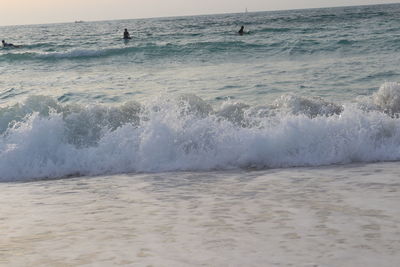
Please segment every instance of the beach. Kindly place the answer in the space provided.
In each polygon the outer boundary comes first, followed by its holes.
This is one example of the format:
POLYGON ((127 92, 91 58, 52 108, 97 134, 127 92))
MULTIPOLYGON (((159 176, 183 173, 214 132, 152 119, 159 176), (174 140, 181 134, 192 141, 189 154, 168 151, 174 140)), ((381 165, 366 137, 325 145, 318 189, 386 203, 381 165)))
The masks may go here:
POLYGON ((259 171, 188 173, 131 174, 95 177, 86 177, 26 183, 0 184, 2 209, 0 224, 2 231, 0 264, 8 266, 19 266, 28 264, 38 266, 257 266, 396 266, 399 261, 400 235, 399 227, 400 213, 398 208, 400 186, 398 179, 400 172, 397 163, 377 163, 309 168, 276 169, 259 171))

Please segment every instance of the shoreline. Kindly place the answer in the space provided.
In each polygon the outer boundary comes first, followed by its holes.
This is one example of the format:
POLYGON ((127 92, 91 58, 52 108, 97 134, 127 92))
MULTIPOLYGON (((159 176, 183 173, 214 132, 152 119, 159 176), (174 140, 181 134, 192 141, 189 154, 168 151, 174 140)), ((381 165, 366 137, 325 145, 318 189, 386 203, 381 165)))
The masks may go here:
POLYGON ((176 173, 124 175, 69 179, 16 184, 1 184, 3 211, 0 226, 6 234, 0 244, 0 264, 17 265, 63 265, 76 266, 84 264, 93 264, 97 266, 124 265, 189 266, 346 266, 394 266, 400 259, 400 232, 397 226, 400 218, 397 205, 400 199, 400 184, 397 180, 400 175, 398 164, 394 162, 331 167, 278 169, 258 171, 191 173, 176 173))

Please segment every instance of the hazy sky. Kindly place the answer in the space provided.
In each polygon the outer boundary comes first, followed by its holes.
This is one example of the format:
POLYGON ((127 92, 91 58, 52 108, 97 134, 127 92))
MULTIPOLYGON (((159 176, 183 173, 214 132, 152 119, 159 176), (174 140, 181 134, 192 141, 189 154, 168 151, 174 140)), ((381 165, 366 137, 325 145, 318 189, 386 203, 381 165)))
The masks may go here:
POLYGON ((290 0, 0 0, 0 25, 36 24, 41 23, 66 22, 78 20, 83 20, 87 21, 94 20, 123 19, 155 17, 222 13, 243 12, 247 7, 249 11, 263 11, 272 10, 338 6, 389 3, 397 2, 394 0, 290 0))

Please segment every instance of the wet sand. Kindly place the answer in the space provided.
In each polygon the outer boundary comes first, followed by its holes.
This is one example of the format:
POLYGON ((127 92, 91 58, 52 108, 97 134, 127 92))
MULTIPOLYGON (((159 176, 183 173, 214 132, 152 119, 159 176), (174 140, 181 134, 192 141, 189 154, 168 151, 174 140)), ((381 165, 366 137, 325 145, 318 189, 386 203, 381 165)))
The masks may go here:
POLYGON ((10 266, 226 266, 397 266, 400 262, 400 169, 397 163, 377 163, 376 164, 245 171, 183 173, 141 174, 88 177, 21 183, 1 183, 0 209, 0 265, 10 266))

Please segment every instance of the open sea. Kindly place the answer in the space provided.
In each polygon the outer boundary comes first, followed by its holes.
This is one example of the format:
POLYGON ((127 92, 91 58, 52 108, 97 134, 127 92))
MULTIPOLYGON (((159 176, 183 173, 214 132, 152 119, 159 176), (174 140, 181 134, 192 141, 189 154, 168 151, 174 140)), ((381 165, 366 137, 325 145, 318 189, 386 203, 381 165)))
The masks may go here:
POLYGON ((11 266, 335 266, 400 266, 400 260, 400 4, 144 19, 0 27, 0 38, 21 48, 0 48, 0 265, 11 266), (121 38, 126 27, 133 38, 125 41, 121 38), (249 33, 242 35, 236 34, 242 24, 249 33))

